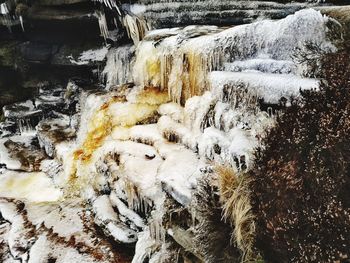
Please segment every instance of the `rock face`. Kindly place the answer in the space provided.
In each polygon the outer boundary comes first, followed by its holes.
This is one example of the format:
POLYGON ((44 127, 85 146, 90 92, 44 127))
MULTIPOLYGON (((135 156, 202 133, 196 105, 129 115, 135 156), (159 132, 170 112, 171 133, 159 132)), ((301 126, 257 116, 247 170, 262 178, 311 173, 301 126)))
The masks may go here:
MULTIPOLYGON (((307 1, 293 3, 258 1, 133 1, 37 0, 25 5, 9 0, 0 5, 0 90, 6 90, 7 84, 17 88, 9 95, 0 93, 3 110, 3 121, 0 126, 0 257, 3 262, 55 262, 59 263, 90 262, 239 262, 251 259, 253 249, 240 241, 238 224, 232 225, 222 219, 221 200, 218 195, 221 180, 215 167, 223 164, 241 176, 254 167, 257 148, 263 148, 263 139, 287 107, 303 92, 319 89, 320 80, 315 78, 308 63, 299 58, 316 55, 307 47, 316 47, 320 53, 335 52, 341 41, 341 24, 311 7, 333 14, 336 9, 307 1), (24 90, 28 92, 20 97, 14 96, 24 90)), ((238 207, 246 214, 251 213, 248 199, 238 207)))
POLYGON ((71 77, 80 77, 91 80, 95 80, 99 77, 92 73, 92 69, 97 68, 99 61, 89 64, 80 65, 74 62, 80 55, 84 51, 98 48, 102 42, 96 17, 94 13, 94 5, 89 1, 32 1, 26 4, 20 4, 10 0, 3 3, 0 15, 0 88, 1 92, 0 101, 0 106, 28 98, 35 94, 41 82, 49 81, 54 86, 60 85, 65 86, 71 77), (10 74, 12 78, 6 78, 10 74))
POLYGON ((285 5, 281 3, 258 1, 222 1, 215 3, 208 1, 198 1, 194 2, 190 1, 140 1, 136 4, 129 5, 125 3, 123 7, 128 12, 145 17, 155 28, 164 27, 184 26, 193 24, 202 25, 210 25, 229 26, 246 23, 250 23, 261 17, 275 19, 279 19, 293 13, 306 7, 307 3, 297 3, 285 5), (172 15, 174 11, 176 15, 172 15))

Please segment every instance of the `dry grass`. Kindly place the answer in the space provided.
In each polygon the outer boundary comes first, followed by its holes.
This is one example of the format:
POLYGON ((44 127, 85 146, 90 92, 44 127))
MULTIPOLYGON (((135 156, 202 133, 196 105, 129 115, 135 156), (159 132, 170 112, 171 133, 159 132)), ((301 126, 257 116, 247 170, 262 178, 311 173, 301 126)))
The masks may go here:
POLYGON ((238 248, 242 251, 242 262, 249 261, 254 257, 253 252, 253 248, 255 237, 255 218, 252 212, 252 207, 250 202, 251 198, 251 193, 248 186, 250 181, 244 174, 238 176, 230 166, 218 166, 215 170, 218 175, 220 200, 222 204, 223 212, 223 216, 226 221, 230 222, 233 228, 233 230, 231 242, 234 242, 238 248))
POLYGON ((242 253, 231 240, 232 240, 231 234, 233 231, 232 225, 228 222, 223 221, 222 214, 222 209, 217 187, 213 186, 211 178, 205 178, 199 182, 197 190, 194 195, 194 202, 196 222, 194 231, 195 237, 194 241, 197 248, 196 253, 202 255, 202 257, 206 263, 239 263, 241 260, 242 253))

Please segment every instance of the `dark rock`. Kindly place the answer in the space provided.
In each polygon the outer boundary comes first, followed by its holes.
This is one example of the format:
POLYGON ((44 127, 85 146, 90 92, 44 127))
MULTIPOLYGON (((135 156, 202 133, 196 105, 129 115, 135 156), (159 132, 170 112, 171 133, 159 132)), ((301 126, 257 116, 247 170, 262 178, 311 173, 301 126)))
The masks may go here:
POLYGON ((17 128, 16 122, 6 120, 8 121, 1 122, 0 125, 0 137, 4 137, 7 136, 12 135, 16 132, 17 128))
POLYGON ((56 151, 56 147, 58 143, 60 143, 64 141, 68 141, 74 139, 76 135, 76 131, 70 125, 70 117, 61 115, 61 118, 44 120, 39 123, 37 127, 37 136, 41 147, 45 149, 45 151, 50 157, 54 157, 56 151))
POLYGON ((33 42, 26 42, 21 45, 21 52, 23 56, 24 59, 29 62, 40 63, 48 63, 53 55, 58 52, 58 46, 45 43, 33 42))
POLYGON ((32 101, 28 100, 29 101, 19 103, 15 103, 10 105, 7 105, 3 107, 3 112, 5 117, 11 119, 23 118, 27 117, 32 116, 38 113, 41 113, 41 110, 36 109, 35 106, 32 101))
POLYGON ((84 2, 88 2, 90 0, 37 0, 34 2, 38 5, 47 6, 58 6, 71 5, 84 2))
POLYGON ((21 163, 20 170, 26 171, 29 172, 36 171, 40 171, 40 167, 41 161, 42 161, 47 158, 47 157, 43 151, 33 142, 33 144, 27 145, 26 144, 13 141, 12 142, 11 138, 4 142, 4 145, 8 151, 9 155, 11 159, 19 161, 21 163))

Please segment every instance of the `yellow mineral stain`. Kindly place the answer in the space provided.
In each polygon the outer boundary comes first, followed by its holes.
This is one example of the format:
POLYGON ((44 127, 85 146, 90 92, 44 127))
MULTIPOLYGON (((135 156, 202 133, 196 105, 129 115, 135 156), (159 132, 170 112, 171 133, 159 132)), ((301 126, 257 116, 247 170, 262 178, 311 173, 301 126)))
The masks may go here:
POLYGON ((103 144, 105 138, 111 133, 113 126, 111 115, 109 109, 112 104, 124 102, 126 100, 124 96, 113 96, 105 103, 101 106, 99 110, 95 112, 88 124, 88 132, 81 148, 76 150, 73 154, 74 161, 80 160, 84 163, 89 162, 94 151, 98 148, 103 144))
POLYGON ((167 91, 165 90, 162 91, 158 88, 151 86, 149 87, 145 87, 145 89, 137 95, 137 102, 141 104, 158 105, 163 104, 169 102, 169 96, 167 91))
POLYGON ((191 97, 194 96, 202 95, 207 88, 207 63, 201 54, 189 53, 187 54, 188 58, 188 71, 189 79, 188 86, 184 88, 184 92, 183 96, 185 101, 191 97))
POLYGON ((112 120, 113 126, 119 126, 128 127, 136 125, 137 123, 150 117, 153 116, 158 108, 158 105, 142 104, 130 103, 127 103, 123 104, 118 104, 117 106, 115 103, 111 109, 113 112, 112 120))
POLYGON ((149 78, 151 79, 156 78, 160 78, 157 76, 159 76, 161 68, 161 65, 160 60, 156 59, 148 59, 146 62, 147 73, 149 78))
POLYGON ((103 105, 94 115, 90 121, 86 138, 81 148, 75 151, 73 155, 75 160, 81 159, 84 163, 90 161, 92 153, 99 147, 101 146, 106 136, 110 133, 112 128, 112 124, 110 116, 108 113, 108 107, 110 106, 103 105))
POLYGON ((167 91, 159 91, 159 89, 151 87, 147 87, 138 94, 137 93, 135 102, 129 102, 122 96, 116 96, 112 97, 95 112, 89 121, 88 126, 88 131, 81 147, 75 150, 72 157, 73 161, 71 168, 71 172, 69 176, 69 188, 66 189, 66 195, 73 195, 77 193, 87 185, 94 186, 97 182, 89 169, 94 152, 104 144, 107 136, 109 140, 129 140, 129 128, 155 115, 160 104, 170 101, 169 100, 167 91))
POLYGON ((35 178, 34 176, 27 176, 27 177, 19 179, 20 178, 11 178, 8 180, 6 182, 3 188, 0 188, 1 190, 8 189, 15 189, 15 188, 19 189, 24 188, 28 186, 33 182, 34 182, 35 178))
POLYGON ((53 186, 51 180, 43 173, 34 173, 6 172, 0 179, 0 197, 4 197, 20 199, 26 199, 33 202, 50 202, 57 201, 61 196, 61 191, 53 186))

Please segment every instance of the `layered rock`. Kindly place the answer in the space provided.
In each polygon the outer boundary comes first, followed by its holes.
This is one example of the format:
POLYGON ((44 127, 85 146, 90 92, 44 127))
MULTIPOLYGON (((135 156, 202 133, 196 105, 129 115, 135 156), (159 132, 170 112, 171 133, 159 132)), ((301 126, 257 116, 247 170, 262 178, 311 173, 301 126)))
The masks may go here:
POLYGON ((65 86, 69 78, 79 77, 95 81, 99 78, 90 71, 96 69, 104 58, 105 53, 99 54, 95 53, 97 57, 85 59, 83 64, 80 60, 82 53, 90 50, 90 53, 101 48, 100 46, 103 40, 100 36, 98 24, 98 20, 94 14, 95 10, 94 4, 88 1, 34 1, 24 4, 9 0, 1 4, 4 10, 6 5, 7 14, 1 13, 0 17, 6 19, 6 27, 0 21, 0 90, 3 91, 0 97, 0 106, 28 98, 35 94, 42 82, 49 81, 53 86, 58 85, 65 86), (12 78, 6 78, 10 73, 12 78), (11 90, 6 87, 13 86, 11 90))

